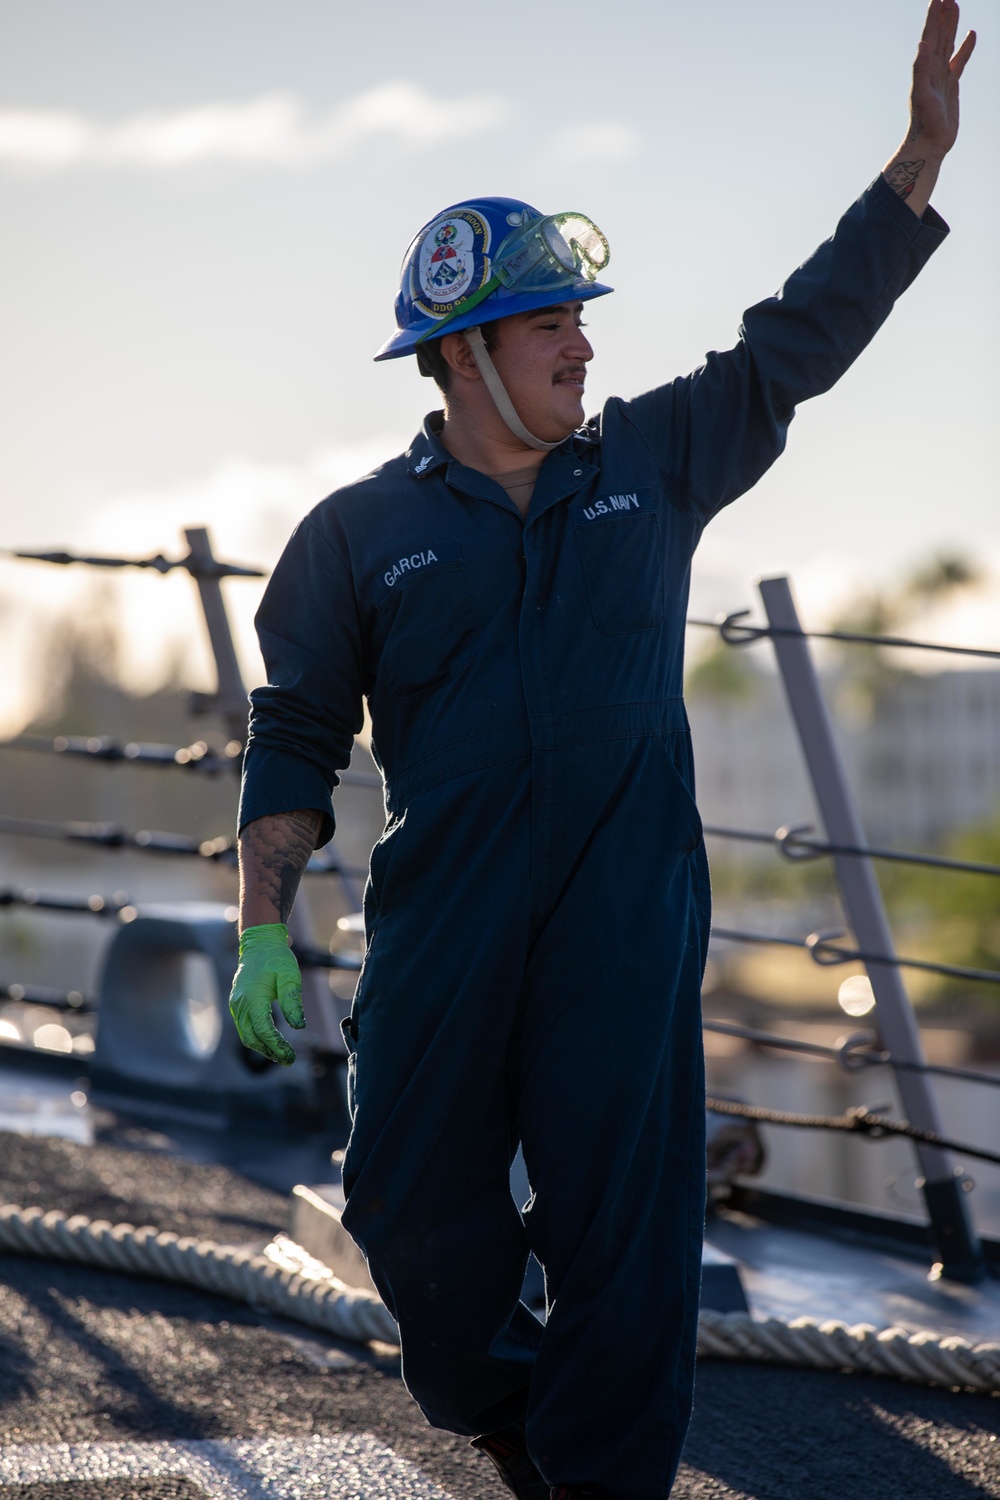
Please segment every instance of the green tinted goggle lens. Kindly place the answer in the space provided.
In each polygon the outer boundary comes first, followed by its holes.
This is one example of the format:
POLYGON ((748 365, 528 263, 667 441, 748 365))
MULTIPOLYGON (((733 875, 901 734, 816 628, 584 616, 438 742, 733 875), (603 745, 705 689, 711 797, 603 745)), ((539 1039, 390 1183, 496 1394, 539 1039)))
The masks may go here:
POLYGON ((580 277, 592 282, 610 259, 609 243, 598 227, 587 217, 574 212, 565 212, 532 221, 518 228, 501 245, 493 261, 493 278, 508 289, 526 293, 558 286, 580 277))

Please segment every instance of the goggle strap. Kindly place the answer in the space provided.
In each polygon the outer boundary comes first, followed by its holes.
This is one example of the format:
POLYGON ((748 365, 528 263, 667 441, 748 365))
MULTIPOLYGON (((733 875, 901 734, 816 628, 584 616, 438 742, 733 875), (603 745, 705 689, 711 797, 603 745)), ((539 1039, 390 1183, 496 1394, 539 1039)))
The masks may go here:
POLYGON ((503 284, 497 276, 492 276, 476 292, 465 298, 450 312, 442 319, 418 337, 415 343, 419 344, 430 338, 439 338, 452 320, 465 314, 480 304, 488 296, 503 284))
POLYGON ((479 372, 495 404, 502 419, 512 433, 528 446, 537 451, 548 452, 560 447, 563 440, 552 443, 543 441, 529 432, 520 419, 487 350, 481 329, 478 325, 463 330, 470 347, 479 372))

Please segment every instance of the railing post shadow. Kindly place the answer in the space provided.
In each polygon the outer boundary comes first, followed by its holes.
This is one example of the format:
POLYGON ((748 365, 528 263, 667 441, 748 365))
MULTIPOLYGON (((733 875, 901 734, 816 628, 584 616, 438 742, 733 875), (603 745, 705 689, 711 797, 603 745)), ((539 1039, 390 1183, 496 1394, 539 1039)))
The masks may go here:
MULTIPOLYGON (((784 687, 828 840, 834 844, 864 847, 865 838, 856 804, 787 577, 759 579, 759 586, 784 687)), ((921 1064, 925 1061, 916 1019, 897 964, 894 943, 877 879, 868 856, 835 854, 834 863, 841 898, 861 951, 884 956, 885 962, 865 960, 876 1003, 875 1019, 882 1045, 900 1062, 921 1064)), ((938 1261, 931 1274, 962 1282, 977 1282, 986 1275, 985 1261, 970 1218, 960 1174, 947 1151, 917 1142, 915 1149, 923 1181, 923 1193, 938 1261)), ((926 1073, 894 1069, 897 1090, 910 1123, 921 1130, 943 1133, 936 1099, 926 1073)))

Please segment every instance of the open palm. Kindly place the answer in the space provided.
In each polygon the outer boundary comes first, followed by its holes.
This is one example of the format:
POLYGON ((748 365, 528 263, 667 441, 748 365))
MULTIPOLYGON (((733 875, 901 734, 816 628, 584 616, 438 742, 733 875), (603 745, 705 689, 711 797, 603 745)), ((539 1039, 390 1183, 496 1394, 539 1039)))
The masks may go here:
POLYGON ((955 143, 959 122, 959 80, 975 45, 975 33, 970 31, 957 51, 953 55, 959 20, 959 7, 955 0, 931 0, 915 62, 910 103, 911 121, 907 142, 918 146, 922 155, 944 156, 955 143))

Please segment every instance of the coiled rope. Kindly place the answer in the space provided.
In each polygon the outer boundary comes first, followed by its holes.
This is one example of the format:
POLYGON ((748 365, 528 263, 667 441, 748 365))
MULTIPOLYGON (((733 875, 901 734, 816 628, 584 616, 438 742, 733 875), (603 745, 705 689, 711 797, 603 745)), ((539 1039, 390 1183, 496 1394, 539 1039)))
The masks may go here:
MULTIPOLYGON (((350 1341, 398 1344, 397 1328, 387 1309, 373 1293, 349 1287, 287 1236, 279 1235, 261 1253, 147 1227, 140 1228, 51 1211, 7 1205, 0 1208, 0 1251, 38 1255, 188 1285, 271 1311, 350 1341)), ((699 1318, 698 1353, 701 1357, 742 1359, 834 1370, 851 1370, 985 1393, 1000 1393, 1000 1343, 971 1344, 960 1336, 950 1336, 808 1318, 756 1320, 744 1313, 721 1313, 703 1308, 699 1318)))
POLYGON ((68 1217, 60 1211, 6 1205, 0 1208, 0 1250, 43 1256, 188 1285, 284 1315, 350 1340, 398 1342, 395 1324, 382 1303, 371 1294, 348 1286, 299 1248, 298 1264, 283 1253, 283 1235, 263 1253, 154 1229, 90 1219, 82 1215, 68 1217))
POLYGON ((874 1375, 891 1376, 923 1384, 943 1385, 986 1393, 1000 1393, 1000 1343, 971 1344, 960 1336, 942 1336, 926 1331, 910 1332, 898 1326, 879 1330, 868 1324, 849 1325, 837 1320, 818 1320, 802 1316, 790 1321, 774 1318, 758 1321, 743 1313, 721 1314, 704 1308, 699 1315, 698 1356, 747 1359, 832 1370, 850 1369, 874 1375))

